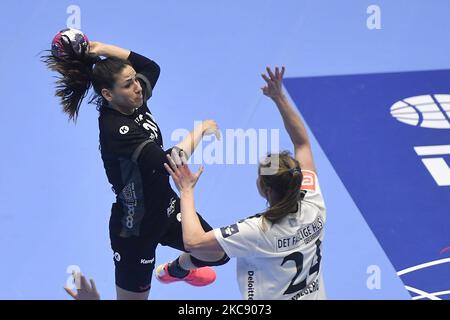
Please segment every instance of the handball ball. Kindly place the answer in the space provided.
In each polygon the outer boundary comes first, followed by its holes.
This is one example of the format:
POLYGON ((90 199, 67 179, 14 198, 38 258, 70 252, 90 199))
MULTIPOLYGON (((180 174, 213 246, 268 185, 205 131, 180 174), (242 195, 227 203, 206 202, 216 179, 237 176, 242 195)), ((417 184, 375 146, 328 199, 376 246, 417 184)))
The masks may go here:
POLYGON ((77 29, 71 28, 66 28, 57 33, 54 38, 52 42, 52 46, 51 50, 53 56, 57 57, 61 57, 66 55, 70 56, 74 54, 76 56, 81 57, 85 55, 88 51, 89 45, 89 41, 87 37, 84 33, 77 29), (72 52, 68 52, 68 50, 72 50, 72 52))

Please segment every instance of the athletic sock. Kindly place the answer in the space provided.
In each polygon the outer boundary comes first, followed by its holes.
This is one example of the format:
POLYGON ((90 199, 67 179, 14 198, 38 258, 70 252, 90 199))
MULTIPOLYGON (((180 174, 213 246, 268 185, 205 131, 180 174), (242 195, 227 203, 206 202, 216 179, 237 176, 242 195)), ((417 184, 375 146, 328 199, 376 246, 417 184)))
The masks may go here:
POLYGON ((181 267, 179 263, 179 258, 177 258, 177 259, 170 263, 169 262, 168 271, 169 275, 173 277, 179 278, 183 278, 187 276, 190 272, 189 270, 186 270, 181 267))

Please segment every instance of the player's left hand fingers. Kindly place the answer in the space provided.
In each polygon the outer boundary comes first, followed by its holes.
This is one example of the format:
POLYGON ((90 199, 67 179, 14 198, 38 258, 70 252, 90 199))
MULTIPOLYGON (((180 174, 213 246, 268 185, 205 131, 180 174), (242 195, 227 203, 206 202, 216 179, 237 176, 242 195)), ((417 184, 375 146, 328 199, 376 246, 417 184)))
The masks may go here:
POLYGON ((178 169, 176 164, 173 159, 170 155, 167 155, 167 158, 171 167, 172 171, 173 169, 174 174, 177 174, 178 169))
POLYGON ((180 157, 182 165, 187 165, 187 163, 188 161, 185 153, 182 149, 180 152, 180 157))
POLYGON ((276 78, 274 74, 270 68, 271 67, 266 67, 267 73, 269 74, 270 78, 272 81, 276 80, 276 78))
POLYGON ((94 292, 98 292, 97 291, 96 285, 93 279, 90 279, 90 283, 91 287, 94 292))
POLYGON ((268 75, 262 74, 261 73, 262 78, 266 81, 267 84, 270 84, 271 83, 271 79, 268 77, 266 76, 268 75))
POLYGON ((178 150, 180 149, 174 148, 173 148, 171 152, 171 156, 177 166, 181 166, 182 164, 182 162, 179 155, 179 151, 178 150))
POLYGON ((198 180, 204 171, 204 166, 201 166, 197 172, 196 172, 194 176, 195 176, 195 181, 199 181, 198 180))
POLYGON ((164 166, 166 170, 170 175, 172 178, 178 189, 180 189, 180 178, 178 174, 172 170, 172 168, 166 163, 164 163, 164 166))
POLYGON ((64 289, 73 299, 78 300, 77 294, 72 290, 66 287, 64 287, 64 289))
POLYGON ((282 67, 280 75, 280 80, 282 80, 283 79, 285 70, 285 66, 282 66, 282 67))
POLYGON ((91 289, 89 284, 87 280, 83 274, 80 274, 80 284, 81 284, 80 288, 81 290, 90 291, 90 289, 91 289))
POLYGON ((171 168, 167 163, 164 163, 164 166, 168 173, 173 177, 175 176, 175 174, 173 170, 171 168))
POLYGON ((180 178, 187 176, 189 177, 192 174, 189 167, 187 163, 187 159, 185 155, 184 151, 180 151, 180 159, 181 165, 177 168, 179 169, 181 174, 180 178))

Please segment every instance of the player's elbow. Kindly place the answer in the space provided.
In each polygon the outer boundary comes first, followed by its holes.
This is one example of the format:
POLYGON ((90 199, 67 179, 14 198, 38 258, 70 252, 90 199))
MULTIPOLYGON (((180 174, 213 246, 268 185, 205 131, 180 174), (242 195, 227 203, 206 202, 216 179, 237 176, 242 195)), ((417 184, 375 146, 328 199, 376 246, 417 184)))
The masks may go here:
POLYGON ((191 252, 196 250, 197 249, 196 245, 192 242, 190 242, 184 241, 184 246, 186 250, 186 251, 191 252))
POLYGON ((154 61, 153 62, 153 73, 156 78, 160 78, 159 77, 161 70, 160 66, 154 61))
POLYGON ((159 76, 161 73, 161 68, 155 61, 154 70, 155 76, 159 78, 159 76))
POLYGON ((193 251, 195 251, 201 249, 202 245, 202 243, 193 239, 183 239, 185 249, 190 252, 193 251))

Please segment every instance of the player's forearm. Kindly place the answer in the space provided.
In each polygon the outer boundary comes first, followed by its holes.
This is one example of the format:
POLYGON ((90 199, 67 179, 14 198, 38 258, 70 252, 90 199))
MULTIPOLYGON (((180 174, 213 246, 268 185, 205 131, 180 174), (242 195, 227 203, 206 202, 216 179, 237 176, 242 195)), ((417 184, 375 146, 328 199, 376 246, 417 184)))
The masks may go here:
POLYGON ((182 149, 185 153, 187 159, 189 159, 192 154, 195 150, 196 146, 197 147, 201 140, 203 135, 203 130, 202 125, 199 125, 192 131, 188 134, 185 139, 178 144, 176 146, 182 149))
POLYGON ((127 49, 121 48, 113 45, 102 43, 100 43, 97 51, 97 55, 101 56, 110 57, 114 57, 125 60, 127 59, 131 51, 127 49))
POLYGON ((286 129, 288 133, 293 144, 299 146, 309 144, 309 140, 305 126, 298 113, 294 109, 294 108, 289 102, 286 96, 282 95, 273 99, 279 110, 283 120, 286 129))
POLYGON ((202 227, 200 221, 196 212, 194 198, 194 189, 188 189, 182 191, 180 196, 181 218, 182 227, 183 241, 185 246, 188 250, 196 247, 199 245, 198 240, 204 236, 205 232, 202 227))

